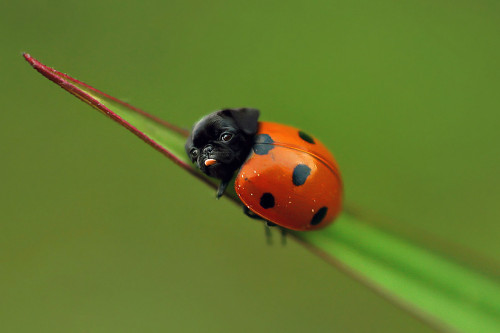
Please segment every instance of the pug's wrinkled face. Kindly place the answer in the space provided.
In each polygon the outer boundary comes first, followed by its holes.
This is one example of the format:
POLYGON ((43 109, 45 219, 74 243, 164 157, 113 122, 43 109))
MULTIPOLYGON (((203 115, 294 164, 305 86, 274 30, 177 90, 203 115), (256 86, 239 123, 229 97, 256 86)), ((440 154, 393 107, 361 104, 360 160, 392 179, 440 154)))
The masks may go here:
POLYGON ((192 162, 196 164, 201 171, 209 176, 217 178, 225 181, 229 180, 237 169, 240 168, 250 152, 258 126, 259 111, 255 109, 245 108, 238 109, 227 109, 215 112, 206 116, 195 124, 185 146, 186 151, 192 162))

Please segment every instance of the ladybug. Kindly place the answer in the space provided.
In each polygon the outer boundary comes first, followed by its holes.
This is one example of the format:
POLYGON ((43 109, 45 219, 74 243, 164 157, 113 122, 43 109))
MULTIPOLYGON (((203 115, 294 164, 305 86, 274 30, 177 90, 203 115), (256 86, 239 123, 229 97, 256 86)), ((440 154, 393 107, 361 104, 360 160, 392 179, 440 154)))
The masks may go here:
POLYGON ((330 224, 340 212, 342 201, 342 181, 338 165, 331 153, 318 139, 297 128, 272 122, 258 122, 259 111, 250 108, 220 110, 206 116, 194 125, 185 146, 187 152, 192 161, 206 174, 222 180, 216 196, 220 197, 234 177, 234 188, 245 209, 247 215, 264 219, 271 225, 275 224, 286 229, 305 231, 320 229, 330 224))

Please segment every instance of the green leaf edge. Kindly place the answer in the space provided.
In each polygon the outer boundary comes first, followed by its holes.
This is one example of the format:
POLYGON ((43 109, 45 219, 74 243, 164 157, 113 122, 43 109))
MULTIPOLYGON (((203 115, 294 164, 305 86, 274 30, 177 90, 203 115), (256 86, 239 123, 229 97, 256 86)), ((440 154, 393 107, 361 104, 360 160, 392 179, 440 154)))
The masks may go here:
MULTIPOLYGON (((344 212, 333 225, 319 231, 309 232, 291 232, 292 238, 328 262, 367 286, 380 295, 436 329, 443 331, 482 332, 500 332, 500 285, 498 276, 489 276, 437 252, 373 225, 353 215, 344 212)), ((24 58, 40 73, 67 91, 122 125, 178 165, 210 186, 217 187, 216 182, 203 174, 193 167, 184 152, 183 145, 188 131, 164 121, 98 90, 86 84, 47 66, 25 53, 24 58)), ((226 196, 241 205, 233 188, 226 196)))

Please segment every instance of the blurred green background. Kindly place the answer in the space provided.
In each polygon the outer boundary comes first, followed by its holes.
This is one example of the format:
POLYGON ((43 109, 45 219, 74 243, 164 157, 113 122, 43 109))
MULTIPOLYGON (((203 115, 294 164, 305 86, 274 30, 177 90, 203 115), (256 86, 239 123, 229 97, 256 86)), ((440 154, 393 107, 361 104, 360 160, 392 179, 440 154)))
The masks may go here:
POLYGON ((496 1, 280 1, 151 1, 145 4, 133 1, 5 1, 0 4, 1 52, 1 112, 0 289, 0 331, 5 332, 334 332, 432 332, 430 328, 349 278, 292 241, 286 246, 266 247, 262 225, 247 218, 228 200, 215 201, 212 191, 126 131, 37 74, 21 57, 22 52, 175 124, 187 127, 203 115, 221 107, 251 106, 261 109, 263 120, 283 122, 303 128, 323 140, 335 154, 344 174, 346 202, 397 222, 400 228, 436 235, 439 245, 458 255, 465 254, 491 272, 500 249, 499 95, 500 81, 500 4, 496 1))

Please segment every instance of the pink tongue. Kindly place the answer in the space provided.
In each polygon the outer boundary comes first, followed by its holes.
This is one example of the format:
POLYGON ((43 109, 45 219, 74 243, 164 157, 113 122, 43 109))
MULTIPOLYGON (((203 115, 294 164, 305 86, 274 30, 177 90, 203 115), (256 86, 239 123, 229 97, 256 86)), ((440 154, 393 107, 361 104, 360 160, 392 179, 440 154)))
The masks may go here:
POLYGON ((204 164, 206 165, 204 166, 209 166, 215 164, 217 161, 214 159, 207 159, 208 160, 205 160, 204 164))

